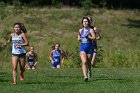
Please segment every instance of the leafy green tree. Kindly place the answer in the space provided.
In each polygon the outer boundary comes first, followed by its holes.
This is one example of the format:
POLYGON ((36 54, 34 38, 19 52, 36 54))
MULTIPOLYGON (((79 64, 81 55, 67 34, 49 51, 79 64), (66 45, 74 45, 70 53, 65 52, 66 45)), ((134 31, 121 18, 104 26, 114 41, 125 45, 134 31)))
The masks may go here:
POLYGON ((90 15, 91 13, 91 9, 93 5, 92 2, 92 0, 84 0, 82 3, 82 5, 85 11, 84 14, 86 15, 90 15))

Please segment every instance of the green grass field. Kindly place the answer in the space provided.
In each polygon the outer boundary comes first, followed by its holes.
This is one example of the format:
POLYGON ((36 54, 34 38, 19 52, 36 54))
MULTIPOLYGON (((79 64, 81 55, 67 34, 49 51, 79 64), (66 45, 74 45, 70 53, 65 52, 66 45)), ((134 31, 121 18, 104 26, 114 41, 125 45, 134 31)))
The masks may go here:
POLYGON ((93 69, 94 72, 92 80, 89 82, 85 82, 83 79, 82 74, 82 70, 79 68, 71 69, 67 69, 63 68, 65 69, 38 69, 33 71, 31 70, 26 70, 25 76, 25 80, 24 81, 20 81, 18 77, 18 80, 17 85, 13 86, 12 83, 12 77, 11 72, 10 70, 2 69, 0 71, 0 93, 140 93, 140 69, 130 69, 120 68, 116 69, 110 68, 99 68, 93 69))

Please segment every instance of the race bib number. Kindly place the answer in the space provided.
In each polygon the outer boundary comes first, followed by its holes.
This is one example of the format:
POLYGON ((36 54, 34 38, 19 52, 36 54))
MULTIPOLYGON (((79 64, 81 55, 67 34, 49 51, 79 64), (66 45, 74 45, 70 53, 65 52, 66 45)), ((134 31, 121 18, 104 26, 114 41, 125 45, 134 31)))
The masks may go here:
POLYGON ((82 43, 87 43, 87 39, 85 38, 83 38, 82 41, 82 43))

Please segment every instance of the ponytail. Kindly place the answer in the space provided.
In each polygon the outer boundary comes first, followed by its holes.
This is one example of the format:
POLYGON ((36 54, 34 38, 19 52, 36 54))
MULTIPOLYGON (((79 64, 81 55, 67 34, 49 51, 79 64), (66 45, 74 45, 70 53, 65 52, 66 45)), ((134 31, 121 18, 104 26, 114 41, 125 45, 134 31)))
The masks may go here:
POLYGON ((27 33, 26 27, 25 27, 23 23, 21 23, 21 30, 23 33, 27 33))
POLYGON ((55 49, 55 45, 54 44, 51 48, 53 51, 55 49))

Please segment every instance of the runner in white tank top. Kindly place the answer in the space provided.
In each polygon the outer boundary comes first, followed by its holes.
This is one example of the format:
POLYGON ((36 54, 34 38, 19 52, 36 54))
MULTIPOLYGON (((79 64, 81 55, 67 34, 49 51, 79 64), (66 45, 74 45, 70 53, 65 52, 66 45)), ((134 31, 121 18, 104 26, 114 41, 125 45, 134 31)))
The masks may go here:
POLYGON ((12 42, 12 67, 13 65, 12 69, 13 67, 12 73, 13 71, 13 85, 16 85, 17 77, 17 67, 19 61, 20 69, 20 80, 24 80, 24 76, 23 74, 25 70, 25 62, 26 58, 25 60, 26 55, 26 51, 24 47, 29 45, 29 43, 25 33, 27 32, 27 31, 23 24, 21 23, 16 23, 13 25, 14 33, 11 34, 8 41, 6 42, 8 43, 12 42))

